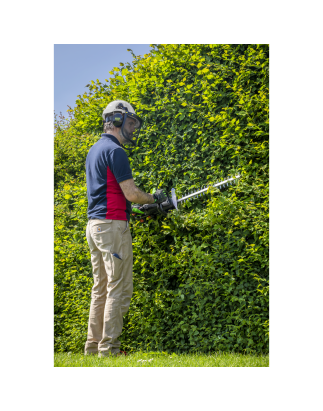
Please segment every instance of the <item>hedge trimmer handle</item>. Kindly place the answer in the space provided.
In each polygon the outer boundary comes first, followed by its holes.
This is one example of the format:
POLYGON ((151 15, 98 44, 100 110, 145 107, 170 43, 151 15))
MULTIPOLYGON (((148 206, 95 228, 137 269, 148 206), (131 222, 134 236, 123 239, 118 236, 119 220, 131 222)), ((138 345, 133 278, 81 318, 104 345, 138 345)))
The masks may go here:
POLYGON ((158 203, 140 205, 136 204, 132 206, 132 211, 131 215, 136 219, 140 219, 141 223, 142 222, 147 218, 149 218, 153 215, 159 214, 166 215, 168 210, 176 208, 174 206, 171 198, 167 196, 167 198, 164 202, 157 204, 158 203))
POLYGON ((139 216, 145 214, 141 209, 142 206, 137 204, 132 206, 132 216, 137 216, 135 215, 139 216))

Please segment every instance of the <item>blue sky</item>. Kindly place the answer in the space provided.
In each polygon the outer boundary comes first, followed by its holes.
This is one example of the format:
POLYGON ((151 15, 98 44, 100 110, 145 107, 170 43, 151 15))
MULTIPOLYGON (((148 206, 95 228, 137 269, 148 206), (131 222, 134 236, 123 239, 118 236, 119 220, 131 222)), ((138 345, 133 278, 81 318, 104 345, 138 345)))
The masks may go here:
POLYGON ((67 105, 74 107, 77 96, 88 90, 85 86, 92 80, 98 79, 103 82, 110 77, 109 71, 121 63, 132 62, 132 57, 131 53, 127 51, 128 48, 132 49, 135 55, 143 55, 148 53, 151 49, 150 44, 54 44, 54 109, 56 114, 61 113, 67 117, 67 105))

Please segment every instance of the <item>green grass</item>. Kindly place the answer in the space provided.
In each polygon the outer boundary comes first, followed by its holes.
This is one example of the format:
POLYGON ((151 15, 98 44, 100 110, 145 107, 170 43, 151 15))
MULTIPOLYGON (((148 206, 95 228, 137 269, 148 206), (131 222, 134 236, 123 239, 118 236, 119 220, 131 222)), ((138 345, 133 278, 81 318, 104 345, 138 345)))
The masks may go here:
POLYGON ((269 367, 269 355, 254 355, 227 353, 199 354, 182 354, 178 355, 159 352, 137 352, 125 356, 105 358, 99 358, 97 355, 93 356, 84 356, 83 354, 63 353, 54 353, 54 366, 57 367, 269 367))

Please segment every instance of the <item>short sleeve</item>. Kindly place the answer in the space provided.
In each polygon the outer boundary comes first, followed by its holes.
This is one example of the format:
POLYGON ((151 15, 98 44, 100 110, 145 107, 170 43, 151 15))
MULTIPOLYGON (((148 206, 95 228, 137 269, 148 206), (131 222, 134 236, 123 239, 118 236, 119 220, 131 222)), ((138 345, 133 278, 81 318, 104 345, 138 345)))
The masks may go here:
POLYGON ((110 158, 110 168, 118 183, 133 178, 132 173, 127 155, 123 149, 121 148, 117 148, 111 153, 110 158))

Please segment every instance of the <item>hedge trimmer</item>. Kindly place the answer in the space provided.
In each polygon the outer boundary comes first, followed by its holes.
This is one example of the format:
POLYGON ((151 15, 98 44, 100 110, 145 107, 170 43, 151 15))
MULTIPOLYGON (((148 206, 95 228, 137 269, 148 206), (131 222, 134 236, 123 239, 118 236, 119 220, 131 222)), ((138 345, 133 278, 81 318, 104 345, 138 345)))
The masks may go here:
POLYGON ((137 204, 132 206, 132 216, 136 219, 140 219, 141 222, 144 222, 146 218, 151 218, 152 215, 158 214, 167 215, 167 212, 173 209, 178 210, 178 206, 182 203, 184 203, 188 200, 203 196, 207 193, 208 189, 212 187, 216 187, 220 189, 227 187, 232 184, 236 184, 236 180, 240 178, 240 174, 235 176, 236 177, 228 178, 211 186, 205 187, 202 189, 195 192, 190 193, 183 197, 179 199, 177 199, 174 187, 171 190, 171 196, 167 196, 167 200, 162 203, 158 204, 149 204, 139 205, 137 204))

